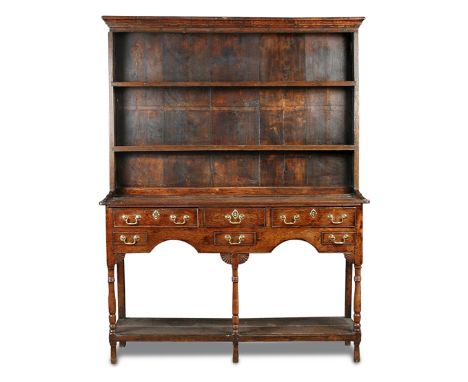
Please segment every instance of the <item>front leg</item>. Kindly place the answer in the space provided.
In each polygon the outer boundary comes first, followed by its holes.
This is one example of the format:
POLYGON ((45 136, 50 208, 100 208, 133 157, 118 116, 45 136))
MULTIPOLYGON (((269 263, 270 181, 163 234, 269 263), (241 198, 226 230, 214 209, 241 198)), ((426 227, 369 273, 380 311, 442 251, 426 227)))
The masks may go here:
POLYGON ((112 209, 106 207, 106 244, 108 276, 108 299, 109 321, 109 341, 111 349, 111 363, 114 364, 117 362, 116 342, 116 307, 115 284, 115 273, 116 255, 112 249, 113 245, 112 241, 113 223, 112 209))
MULTIPOLYGON (((124 255, 122 254, 119 260, 119 256, 117 256, 118 260, 117 265, 117 284, 118 306, 118 318, 121 319, 126 317, 125 293, 125 272, 124 255)), ((126 341, 120 341, 119 344, 120 347, 126 347, 126 341)))
POLYGON ((114 364, 117 362, 116 345, 116 338, 115 334, 116 324, 116 309, 115 286, 115 282, 114 271, 115 265, 109 265, 108 268, 108 297, 109 319, 109 341, 111 348, 111 363, 114 364))
POLYGON ((361 317, 361 264, 354 264, 355 274, 354 281, 355 285, 354 302, 354 330, 356 339, 354 341, 354 362, 360 362, 360 353, 361 331, 361 323, 360 325, 361 317))
MULTIPOLYGON (((352 254, 345 256, 346 263, 345 278, 345 317, 351 318, 352 302, 352 275, 353 271, 352 270, 353 266, 352 261, 352 254)), ((345 345, 349 346, 351 341, 345 341, 345 345)))

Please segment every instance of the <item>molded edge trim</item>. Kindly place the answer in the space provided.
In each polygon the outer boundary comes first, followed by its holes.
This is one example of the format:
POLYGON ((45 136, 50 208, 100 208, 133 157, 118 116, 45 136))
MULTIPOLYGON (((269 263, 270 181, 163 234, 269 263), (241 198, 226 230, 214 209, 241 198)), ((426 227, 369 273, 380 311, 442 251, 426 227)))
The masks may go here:
POLYGON ((111 31, 116 32, 204 32, 209 33, 214 31, 221 32, 228 32, 246 33, 259 32, 266 33, 319 31, 320 32, 353 32, 357 30, 365 18, 363 17, 322 17, 300 18, 278 18, 262 17, 258 18, 234 17, 171 17, 149 16, 101 16, 111 31))

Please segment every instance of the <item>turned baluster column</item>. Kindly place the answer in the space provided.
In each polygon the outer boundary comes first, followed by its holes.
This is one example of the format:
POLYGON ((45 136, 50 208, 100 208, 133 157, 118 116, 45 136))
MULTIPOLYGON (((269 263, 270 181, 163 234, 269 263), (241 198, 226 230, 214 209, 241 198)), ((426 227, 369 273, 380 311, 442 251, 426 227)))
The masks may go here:
POLYGON ((233 348, 233 362, 238 364, 239 358, 238 346, 239 342, 239 305, 238 282, 238 272, 239 258, 238 254, 231 255, 232 275, 232 326, 233 348))
POLYGON ((111 363, 115 364, 117 360, 116 347, 116 338, 115 334, 116 324, 116 309, 115 286, 115 282, 114 271, 115 265, 113 264, 108 266, 108 297, 109 319, 109 341, 111 348, 111 363))
POLYGON ((106 207, 106 243, 107 257, 108 279, 108 299, 109 321, 109 341, 111 349, 111 363, 115 364, 117 360, 116 343, 116 307, 115 284, 115 271, 116 257, 119 257, 112 250, 112 236, 113 222, 112 209, 106 207))
MULTIPOLYGON (((126 317, 125 291, 125 272, 124 255, 122 254, 117 260, 117 285, 118 307, 118 318, 121 319, 126 317)), ((126 347, 126 341, 119 341, 119 347, 126 347)))
POLYGON ((238 364, 239 358, 239 328, 240 326, 239 311, 238 274, 238 266, 248 260, 250 254, 230 254, 222 253, 221 256, 222 260, 226 263, 231 264, 232 272, 232 331, 233 353, 233 362, 238 364))
MULTIPOLYGON (((354 253, 346 253, 345 256, 346 261, 345 278, 345 318, 351 318, 352 314, 352 285, 353 263, 354 253)), ((351 341, 345 341, 345 345, 349 346, 351 341)))
POLYGON ((361 331, 361 323, 360 325, 361 317, 361 264, 356 264, 355 262, 354 267, 355 272, 354 281, 355 285, 354 298, 354 318, 353 316, 354 324, 355 339, 354 344, 354 362, 360 362, 360 353, 361 331))
POLYGON ((353 265, 354 263, 354 314, 353 318, 354 324, 354 333, 355 337, 354 344, 354 362, 359 362, 360 360, 361 325, 361 269, 363 261, 362 240, 363 219, 362 210, 362 206, 357 208, 356 223, 356 227, 357 231, 356 238, 353 265))

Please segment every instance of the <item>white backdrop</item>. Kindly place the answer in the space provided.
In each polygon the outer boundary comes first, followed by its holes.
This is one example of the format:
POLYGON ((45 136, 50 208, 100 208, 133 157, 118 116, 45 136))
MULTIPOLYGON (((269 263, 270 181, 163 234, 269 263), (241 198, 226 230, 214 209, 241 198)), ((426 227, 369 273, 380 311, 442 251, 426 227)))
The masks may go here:
MULTIPOLYGON (((2 2, 0 75, 1 135, 1 315, 0 377, 4 382, 39 378, 51 381, 114 380, 246 380, 255 379, 392 381, 400 377, 405 379, 433 377, 452 381, 465 380, 468 336, 464 326, 466 319, 468 210, 466 205, 467 123, 467 28, 463 2, 281 1, 100 1, 80 2, 15 0, 2 2), (361 364, 352 363, 351 349, 339 343, 240 344, 240 364, 231 365, 230 344, 130 344, 120 353, 118 366, 110 366, 109 359, 104 224, 104 208, 97 205, 108 191, 108 151, 107 27, 99 17, 104 14, 115 15, 268 16, 367 16, 360 30, 361 152, 361 191, 372 203, 365 208, 361 364)), ((230 269, 216 254, 202 255, 183 242, 165 242, 152 253, 126 256, 128 316, 230 316, 230 269)), ((240 316, 340 315, 343 310, 344 256, 318 253, 304 242, 289 242, 278 247, 273 254, 257 254, 240 267, 240 316)))

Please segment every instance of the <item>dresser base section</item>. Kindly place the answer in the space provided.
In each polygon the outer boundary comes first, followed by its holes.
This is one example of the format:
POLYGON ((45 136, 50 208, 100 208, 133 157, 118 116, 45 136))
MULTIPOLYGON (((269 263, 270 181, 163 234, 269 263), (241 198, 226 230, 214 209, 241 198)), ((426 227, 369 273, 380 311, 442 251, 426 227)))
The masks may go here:
MULTIPOLYGON (((300 341, 352 341, 357 337, 353 329, 353 319, 344 317, 294 317, 292 318, 254 318, 240 319, 239 334, 239 342, 261 342, 300 341)), ((191 341, 208 342, 212 341, 229 342, 233 341, 232 330, 232 320, 227 318, 125 318, 117 320, 115 337, 116 341, 146 341, 187 342, 191 341)))

